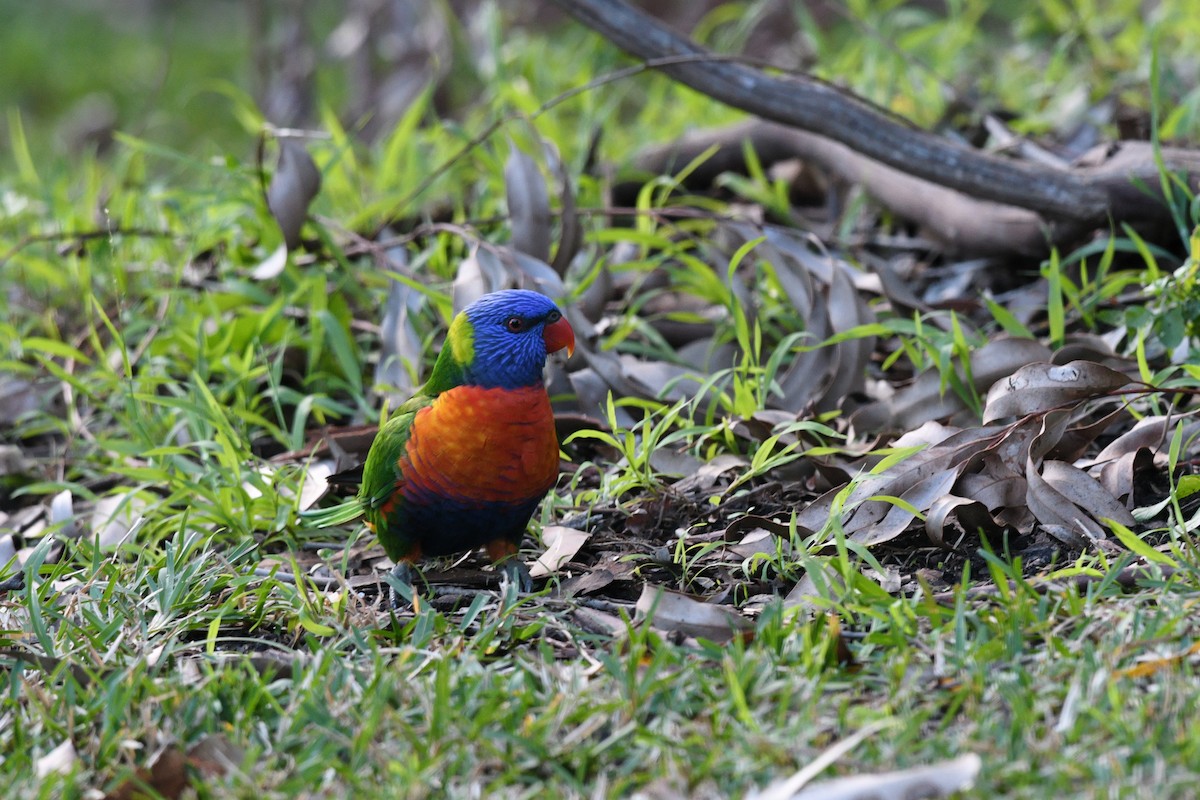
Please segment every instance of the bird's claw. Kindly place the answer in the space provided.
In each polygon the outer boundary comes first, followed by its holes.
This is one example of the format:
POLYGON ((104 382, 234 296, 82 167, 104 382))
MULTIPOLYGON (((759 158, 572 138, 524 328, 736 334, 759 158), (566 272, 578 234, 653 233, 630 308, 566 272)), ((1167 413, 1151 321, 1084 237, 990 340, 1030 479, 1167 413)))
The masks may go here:
POLYGON ((409 599, 415 594, 414 570, 412 564, 406 561, 401 561, 395 565, 390 572, 389 591, 389 601, 392 609, 398 611, 405 607, 406 599, 397 589, 396 584, 402 584, 409 587, 409 599))
POLYGON ((506 579, 517 586, 519 592, 525 594, 532 592, 533 586, 533 580, 525 563, 518 556, 508 558, 498 566, 506 579))

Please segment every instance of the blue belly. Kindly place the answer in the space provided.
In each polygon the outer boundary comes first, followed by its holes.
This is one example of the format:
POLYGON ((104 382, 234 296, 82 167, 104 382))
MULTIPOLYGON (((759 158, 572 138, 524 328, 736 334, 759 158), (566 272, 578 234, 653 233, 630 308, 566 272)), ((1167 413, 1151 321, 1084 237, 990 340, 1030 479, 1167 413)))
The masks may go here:
POLYGON ((380 537, 395 540, 391 543, 400 547, 385 547, 393 561, 403 557, 412 543, 417 544, 423 556, 441 556, 476 549, 491 541, 501 538, 519 542, 540 499, 536 498, 522 503, 483 503, 470 506, 455 500, 416 498, 405 498, 389 521, 392 537, 380 537))

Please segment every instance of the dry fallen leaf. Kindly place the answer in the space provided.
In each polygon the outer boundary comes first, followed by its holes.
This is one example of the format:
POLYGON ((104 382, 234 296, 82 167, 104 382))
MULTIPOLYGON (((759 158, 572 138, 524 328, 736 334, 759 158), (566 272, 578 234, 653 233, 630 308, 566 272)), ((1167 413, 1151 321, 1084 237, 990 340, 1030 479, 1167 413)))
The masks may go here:
POLYGON ((791 800, 798 791, 824 770, 867 738, 884 728, 895 723, 887 720, 879 720, 865 726, 847 737, 829 746, 807 765, 789 778, 775 783, 761 791, 751 790, 747 795, 747 800, 791 800))
POLYGON ((472 247, 469 256, 460 262, 452 288, 454 313, 458 313, 484 295, 498 290, 515 287, 515 283, 494 253, 476 243, 472 247))
MULTIPOLYGON (((845 526, 846 533, 854 540, 868 546, 891 540, 906 530, 916 518, 918 513, 925 513, 939 500, 949 494, 966 463, 962 462, 957 466, 939 470, 921 479, 898 495, 903 504, 882 500, 874 502, 887 507, 882 519, 876 519, 874 514, 856 513, 845 526)), ((891 491, 884 491, 879 494, 895 496, 891 491)))
POLYGON ((1133 679, 1151 677, 1164 670, 1174 669, 1190 658, 1200 654, 1200 643, 1194 643, 1182 652, 1164 657, 1147 658, 1139 661, 1133 666, 1119 670, 1113 673, 1115 678, 1126 678, 1133 679))
MULTIPOLYGON (((576 208, 573 186, 569 174, 556 145, 551 140, 543 140, 543 149, 549 169, 559 184, 560 210, 559 214, 560 226, 559 242, 551 266, 560 275, 564 276, 583 243, 584 233, 576 208)), ((607 265, 601 265, 601 276, 608 277, 607 265)), ((596 281, 601 287, 608 281, 596 281)))
POLYGON ((1008 417, 1021 417, 1075 404, 1083 400, 1107 395, 1129 384, 1129 378, 1123 374, 1093 362, 1075 361, 1065 365, 1046 363, 1029 364, 1019 369, 1007 378, 996 380, 988 392, 983 417, 985 423, 1008 417))
POLYGON ((132 800, 149 796, 149 790, 159 796, 172 800, 181 797, 188 784, 187 771, 187 759, 182 751, 175 745, 171 743, 155 756, 149 767, 138 769, 136 775, 127 779, 105 796, 103 800, 132 800))
POLYGON ((286 269, 288 251, 287 244, 280 244, 275 250, 250 271, 251 276, 254 280, 263 281, 270 280, 279 276, 286 269))
MULTIPOLYGON (((852 418, 855 428, 864 431, 887 429, 910 430, 927 421, 943 419, 965 409, 966 405, 959 396, 944 387, 939 370, 931 369, 920 374, 913 383, 888 400, 867 405, 855 412, 852 418)), ((1016 338, 996 339, 972 353, 970 359, 970 372, 975 390, 983 393, 996 382, 1011 375, 1022 367, 1033 362, 1049 360, 1051 354, 1048 348, 1032 340, 1016 338)))
POLYGON ((953 760, 891 772, 851 776, 816 783, 793 795, 787 800, 919 800, 923 798, 943 798, 971 789, 983 765, 977 754, 968 754, 953 760))
POLYGON ((748 620, 728 607, 703 602, 688 595, 647 584, 635 605, 639 620, 648 620, 652 626, 661 630, 678 633, 719 643, 731 641, 735 636, 747 633, 753 626, 748 620))
POLYGON ((557 572, 564 564, 571 560, 591 535, 587 532, 568 527, 555 525, 543 527, 542 538, 547 548, 530 567, 530 575, 534 578, 541 578, 557 572))
POLYGON ((134 492, 109 495, 101 498, 96 503, 92 513, 91 529, 101 547, 109 547, 133 542, 142 523, 142 513, 150 506, 145 500, 134 492))
POLYGON ((35 773, 37 777, 42 778, 52 774, 64 774, 70 772, 78 761, 78 756, 75 748, 71 740, 67 739, 52 750, 38 758, 35 763, 35 773))
POLYGON ((551 236, 551 217, 546 182, 535 161, 510 140, 510 153, 504 168, 505 183, 510 222, 512 247, 544 262, 549 261, 551 236))
POLYGON ((952 546, 946 534, 953 522, 961 531, 983 535, 999 533, 1002 527, 991 515, 987 506, 978 500, 947 494, 933 502, 926 513, 925 530, 931 542, 944 546, 952 546))
POLYGON ((47 387, 36 382, 9 375, 0 376, 0 427, 6 428, 11 426, 23 416, 46 408, 45 396, 47 387))
MULTIPOLYGON (((381 347, 375 377, 376 384, 388 387, 398 395, 400 400, 406 399, 417 385, 421 367, 424 344, 411 319, 420 309, 424 301, 423 295, 411 285, 391 276, 388 293, 380 328, 381 347)), ((397 247, 388 251, 389 266, 394 271, 408 276, 407 261, 404 249, 397 247)))
POLYGON ((300 243, 300 231, 307 217, 309 205, 319 192, 321 184, 321 175, 303 142, 295 138, 283 137, 278 140, 279 155, 276 169, 267 192, 267 204, 283 235, 287 250, 294 250, 300 243))
MULTIPOLYGON (((303 482, 300 490, 297 511, 304 511, 313 507, 327 491, 329 486, 328 479, 335 471, 335 462, 331 459, 326 459, 309 464, 305 472, 303 482)), ((285 496, 290 496, 290 493, 280 492, 285 496)))

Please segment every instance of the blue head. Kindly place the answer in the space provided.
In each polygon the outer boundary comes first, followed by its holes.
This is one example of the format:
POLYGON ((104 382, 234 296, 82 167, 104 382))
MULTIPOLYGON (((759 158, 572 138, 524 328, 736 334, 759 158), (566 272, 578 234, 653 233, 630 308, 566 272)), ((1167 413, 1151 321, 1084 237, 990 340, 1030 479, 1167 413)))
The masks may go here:
POLYGON ((569 353, 574 349, 574 332, 554 303, 544 295, 526 290, 504 290, 485 295, 457 315, 450 327, 446 341, 428 385, 428 390, 436 393, 456 385, 472 385, 487 388, 515 388, 540 384, 547 354, 566 347, 569 353))

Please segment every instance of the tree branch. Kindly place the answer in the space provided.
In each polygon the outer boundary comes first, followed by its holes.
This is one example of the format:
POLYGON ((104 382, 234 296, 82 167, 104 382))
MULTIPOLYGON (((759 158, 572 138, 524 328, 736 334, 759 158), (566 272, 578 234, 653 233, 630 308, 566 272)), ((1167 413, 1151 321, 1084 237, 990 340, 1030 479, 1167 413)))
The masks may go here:
MULTIPOLYGON (((817 166, 844 181, 861 185, 875 200, 898 215, 917 224, 951 253, 963 257, 997 256, 1043 257, 1053 246, 1068 247, 1097 226, 1077 220, 1050 225, 1033 210, 979 199, 882 164, 832 139, 776 123, 751 119, 728 127, 693 131, 676 141, 649 146, 634 157, 633 167, 654 174, 671 174, 715 146, 712 156, 689 174, 688 186, 707 187, 721 171, 746 172, 743 143, 749 141, 764 169, 781 160, 797 158, 817 166)), ((1171 221, 1164 204, 1139 188, 1139 184, 1156 193, 1159 187, 1158 168, 1149 142, 1124 142, 1091 154, 1071 172, 1104 192, 1108 199, 1108 212, 1115 221, 1132 223, 1153 240, 1156 227, 1171 221)), ((1162 154, 1165 161, 1193 175, 1200 174, 1200 152, 1163 147, 1162 154)), ((620 191, 631 191, 618 183, 616 197, 618 204, 625 200, 620 191)), ((641 182, 631 183, 635 193, 641 182)))
POLYGON ((911 126, 862 99, 806 76, 774 76, 755 68, 723 60, 693 42, 673 32, 652 17, 617 0, 554 0, 561 8, 632 55, 645 60, 679 55, 714 58, 662 66, 661 71, 686 85, 733 107, 834 140, 873 160, 907 174, 979 198, 1037 212, 1049 218, 1080 223, 1104 223, 1113 190, 1073 171, 1022 163, 984 153, 911 126))

